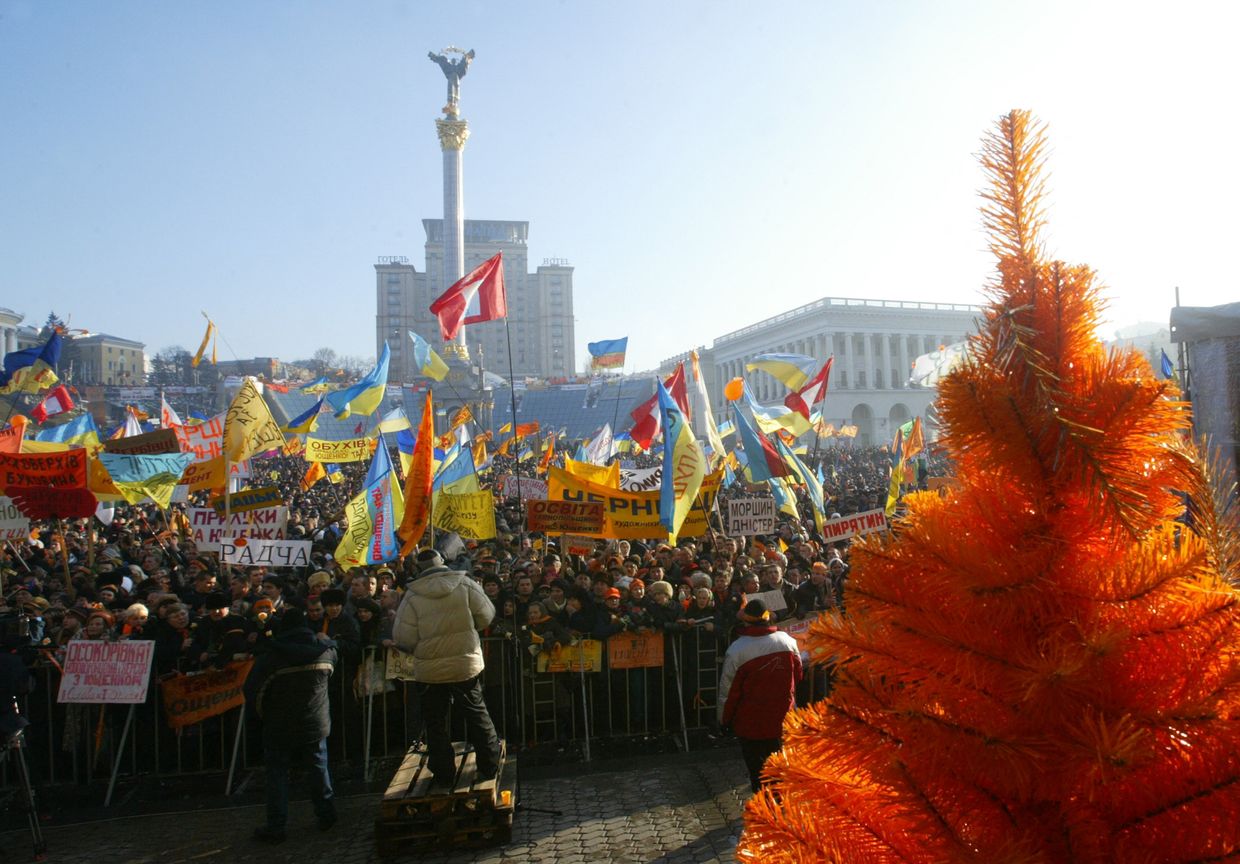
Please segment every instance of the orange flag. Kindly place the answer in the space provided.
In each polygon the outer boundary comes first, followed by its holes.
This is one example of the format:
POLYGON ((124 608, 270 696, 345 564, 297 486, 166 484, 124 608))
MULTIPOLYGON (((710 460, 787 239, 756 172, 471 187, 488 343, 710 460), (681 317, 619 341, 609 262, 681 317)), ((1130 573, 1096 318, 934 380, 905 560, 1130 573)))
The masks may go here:
POLYGON ((518 424, 514 433, 514 437, 519 439, 525 436, 537 433, 541 429, 538 420, 530 423, 518 424))
POLYGON ((406 477, 404 490, 405 510, 397 535, 402 540, 401 557, 407 556, 414 550, 425 532, 430 520, 431 496, 433 473, 433 417, 432 392, 428 389, 415 444, 406 477))
POLYGON ((303 492, 307 491, 311 488, 320 480, 326 478, 327 474, 323 463, 319 462, 313 462, 301 480, 300 487, 303 492))
POLYGON ((541 474, 546 473, 554 456, 555 448, 555 437, 550 437, 546 451, 536 471, 541 474))

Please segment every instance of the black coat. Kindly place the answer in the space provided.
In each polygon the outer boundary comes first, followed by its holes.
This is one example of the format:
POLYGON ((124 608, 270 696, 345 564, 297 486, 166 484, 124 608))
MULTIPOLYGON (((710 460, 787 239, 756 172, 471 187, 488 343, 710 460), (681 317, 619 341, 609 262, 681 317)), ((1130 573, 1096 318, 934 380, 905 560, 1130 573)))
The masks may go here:
POLYGON ((339 658, 335 642, 319 640, 308 628, 299 628, 278 634, 264 644, 245 683, 246 704, 262 719, 264 746, 290 746, 317 742, 330 733, 328 682, 339 658))

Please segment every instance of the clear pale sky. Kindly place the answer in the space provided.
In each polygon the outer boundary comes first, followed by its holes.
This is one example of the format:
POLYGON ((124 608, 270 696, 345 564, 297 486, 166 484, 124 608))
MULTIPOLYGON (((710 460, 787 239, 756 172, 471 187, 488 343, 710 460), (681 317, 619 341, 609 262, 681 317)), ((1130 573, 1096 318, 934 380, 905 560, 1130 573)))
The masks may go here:
POLYGON ((422 218, 442 215, 441 161, 432 121, 444 102, 444 78, 425 53, 451 45, 477 50, 460 99, 473 134, 465 152, 466 216, 530 221, 530 264, 558 256, 574 264, 579 366, 588 340, 630 336, 630 371, 823 295, 974 303, 992 269, 978 215, 978 140, 1008 108, 1030 108, 1048 124, 1051 143, 1049 248, 1058 258, 1091 264, 1109 287, 1110 327, 1167 319, 1177 285, 1187 306, 1240 300, 1233 258, 1240 226, 1237 7, 1224 3, 790 2, 167 2, 0 0, 0 302, 39 324, 51 309, 77 326, 141 340, 150 354, 172 344, 195 348, 208 310, 236 355, 299 359, 326 345, 343 354, 374 356, 376 256, 404 255, 423 268, 422 218))

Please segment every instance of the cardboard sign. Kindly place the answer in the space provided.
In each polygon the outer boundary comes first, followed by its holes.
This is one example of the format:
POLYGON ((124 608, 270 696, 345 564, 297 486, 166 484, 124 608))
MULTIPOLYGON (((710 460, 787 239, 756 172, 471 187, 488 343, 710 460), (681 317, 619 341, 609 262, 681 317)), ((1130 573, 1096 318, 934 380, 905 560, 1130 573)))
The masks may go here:
POLYGON ((579 534, 599 533, 603 530, 604 515, 602 503, 538 500, 531 500, 526 504, 527 526, 528 531, 558 534, 566 533, 579 534))
POLYGON ((728 533, 733 536, 768 534, 775 531, 775 502, 773 497, 735 498, 728 502, 728 533))
POLYGON ((541 672, 596 672, 602 669, 602 642, 595 640, 588 639, 580 641, 577 645, 558 645, 550 652, 537 654, 536 671, 541 672))
POLYGON ((293 567, 309 567, 312 541, 292 540, 269 540, 238 537, 221 539, 219 546, 221 560, 226 563, 248 566, 293 567))
MULTIPOLYGON (((549 482, 549 499, 558 500, 602 503, 604 507, 604 528, 592 535, 613 539, 637 539, 666 538, 668 532, 659 519, 660 495, 659 491, 643 492, 627 492, 598 485, 580 479, 556 467, 551 467, 548 472, 549 482)), ((695 504, 690 511, 679 533, 679 537, 698 537, 707 533, 706 515, 712 507, 723 476, 721 470, 705 477, 695 504)))
POLYGON ((339 463, 365 461, 369 460, 377 444, 377 439, 360 438, 341 440, 330 440, 307 437, 305 441, 304 459, 308 462, 339 463))
POLYGON ((777 629, 787 633, 792 636, 803 654, 808 654, 809 650, 808 638, 811 625, 817 620, 818 616, 814 615, 803 619, 788 619, 775 625, 777 629))
POLYGON ((254 663, 252 659, 230 663, 225 668, 172 677, 161 681, 162 698, 168 725, 173 729, 178 729, 224 713, 244 703, 243 685, 254 663))
POLYGON ((746 603, 755 599, 760 600, 764 603, 767 609, 772 612, 779 612, 788 608, 782 591, 777 589, 746 595, 745 598, 746 603))
POLYGON ((521 499, 526 502, 536 499, 548 499, 548 483, 542 479, 524 476, 519 478, 515 475, 506 475, 500 479, 501 496, 507 499, 518 498, 518 484, 521 499))
POLYGON ((284 499, 280 490, 273 486, 243 490, 215 500, 210 503, 217 513, 222 514, 226 512, 239 513, 263 508, 283 505, 284 499))
POLYGON ((190 453, 194 458, 193 464, 203 463, 223 456, 224 414, 219 414, 202 423, 193 425, 180 425, 172 427, 177 437, 181 452, 190 453))
POLYGON ((655 632, 643 634, 626 632, 611 636, 608 640, 608 665, 611 670, 659 667, 664 665, 664 638, 662 633, 655 632))
POLYGON ((30 536, 30 526, 29 519, 23 515, 14 502, 8 497, 0 496, 0 541, 24 541, 30 536))
POLYGON ((821 533, 828 542, 832 542, 887 529, 888 525, 884 509, 880 508, 825 521, 821 533))
POLYGON ((151 432, 123 438, 102 441, 104 452, 129 455, 142 455, 176 453, 182 452, 175 430, 170 429, 161 429, 151 432))
POLYGON ((187 512, 192 538, 202 551, 218 551, 222 540, 241 537, 271 540, 285 539, 288 508, 281 506, 264 508, 232 514, 226 527, 224 517, 211 508, 189 508, 187 512))
POLYGON ((87 484, 87 451, 81 447, 65 451, 25 454, 21 453, 10 454, 0 453, 0 490, 37 486, 72 487, 85 488, 87 484))
POLYGON ((577 536, 578 535, 563 535, 560 545, 561 550, 564 554, 577 555, 588 555, 594 552, 596 546, 597 538, 577 536))
POLYGON ((413 674, 414 670, 414 654, 405 653, 393 647, 389 647, 386 652, 385 669, 385 678, 389 680, 401 680, 410 681, 414 680, 413 674))
POLYGON ((73 640, 68 643, 63 674, 58 695, 58 703, 109 704, 142 704, 145 700, 155 643, 151 641, 108 642, 91 640, 73 640))

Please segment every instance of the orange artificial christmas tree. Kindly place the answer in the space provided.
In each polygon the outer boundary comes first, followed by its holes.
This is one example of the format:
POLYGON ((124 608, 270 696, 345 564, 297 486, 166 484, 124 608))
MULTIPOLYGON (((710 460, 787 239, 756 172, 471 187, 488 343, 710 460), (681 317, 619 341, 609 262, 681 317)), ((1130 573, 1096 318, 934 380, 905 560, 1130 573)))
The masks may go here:
POLYGON ((894 537, 858 543, 847 589, 847 617, 825 617, 812 631, 813 654, 841 661, 831 698, 788 716, 783 747, 765 766, 772 783, 749 802, 738 858, 758 862, 1149 862, 1240 861, 1240 741, 1238 671, 1237 542, 1233 522, 1196 449, 1185 439, 1189 415, 1173 382, 1156 380, 1145 360, 1133 351, 1106 351, 1094 336, 1100 304, 1092 270, 1047 260, 1039 240, 1044 142, 1040 126, 1024 111, 1003 116, 981 152, 989 183, 983 211, 999 270, 970 362, 940 384, 939 407, 956 475, 947 494, 913 493, 894 537))

